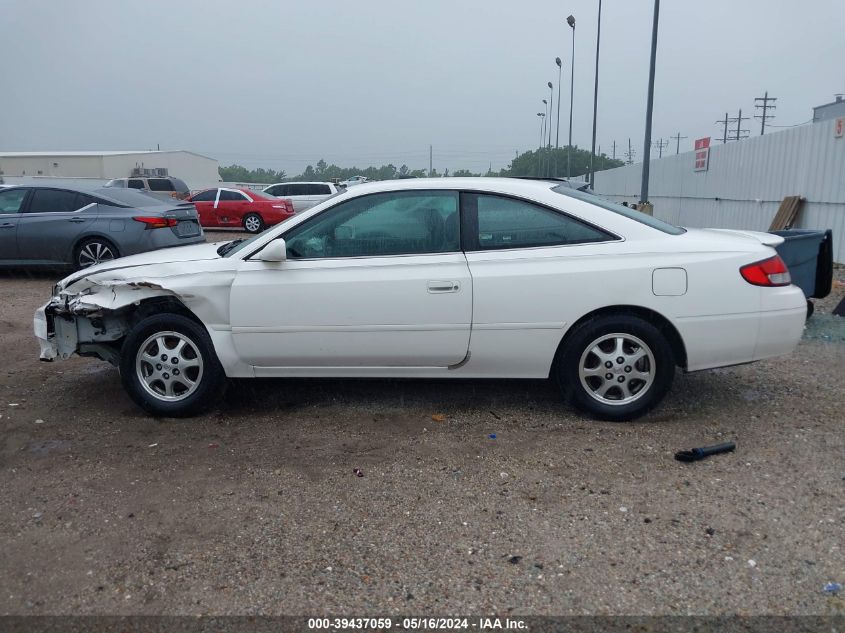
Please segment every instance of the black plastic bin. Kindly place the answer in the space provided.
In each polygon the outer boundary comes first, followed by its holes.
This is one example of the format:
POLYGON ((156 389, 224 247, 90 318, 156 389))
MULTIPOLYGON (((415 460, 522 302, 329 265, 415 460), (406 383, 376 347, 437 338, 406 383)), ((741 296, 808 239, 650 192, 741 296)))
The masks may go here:
POLYGON ((801 288, 807 298, 824 298, 830 293, 833 275, 832 240, 832 230, 791 229, 771 232, 784 238, 784 242, 776 247, 777 252, 787 265, 792 279, 792 283, 801 288))

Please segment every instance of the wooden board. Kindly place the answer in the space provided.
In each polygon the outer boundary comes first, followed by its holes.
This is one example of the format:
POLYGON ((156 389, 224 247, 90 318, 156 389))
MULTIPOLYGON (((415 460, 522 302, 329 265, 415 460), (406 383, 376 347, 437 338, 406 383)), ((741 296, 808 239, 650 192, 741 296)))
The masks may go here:
POLYGON ((803 199, 799 196, 788 196, 783 199, 775 216, 769 228, 769 231, 783 230, 791 228, 794 224, 803 202, 803 199))

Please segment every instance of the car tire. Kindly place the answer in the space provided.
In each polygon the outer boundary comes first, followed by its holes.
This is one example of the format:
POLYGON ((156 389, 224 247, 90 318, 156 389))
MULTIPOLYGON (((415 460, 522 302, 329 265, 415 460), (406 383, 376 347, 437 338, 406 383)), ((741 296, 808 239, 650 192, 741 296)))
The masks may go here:
POLYGON ((259 233, 265 229, 265 224, 261 216, 256 213, 250 213, 243 217, 243 226, 246 231, 254 234, 259 233))
POLYGON ((120 257, 120 253, 113 243, 106 239, 98 237, 91 237, 83 240, 73 249, 73 265, 75 270, 80 270, 106 261, 110 261, 120 257))
POLYGON ((149 316, 137 323, 125 338, 122 347, 119 367, 123 386, 132 399, 143 409, 153 415, 165 417, 185 417, 197 414, 211 407, 221 394, 225 379, 225 374, 219 362, 210 337, 202 325, 184 315, 166 313, 149 316))
POLYGON ((640 317, 621 315, 607 315, 593 318, 581 324, 568 336, 555 361, 554 376, 564 396, 572 405, 596 418, 611 421, 628 421, 644 415, 661 401, 671 386, 675 371, 675 357, 670 343, 658 327, 640 317))

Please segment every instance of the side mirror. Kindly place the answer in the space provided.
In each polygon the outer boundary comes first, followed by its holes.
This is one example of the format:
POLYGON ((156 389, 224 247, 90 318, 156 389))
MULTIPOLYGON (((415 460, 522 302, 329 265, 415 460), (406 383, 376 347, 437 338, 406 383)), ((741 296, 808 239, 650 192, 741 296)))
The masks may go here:
POLYGON ((284 239, 278 238, 265 246, 258 254, 257 259, 266 262, 274 262, 278 263, 286 261, 286 244, 284 239))

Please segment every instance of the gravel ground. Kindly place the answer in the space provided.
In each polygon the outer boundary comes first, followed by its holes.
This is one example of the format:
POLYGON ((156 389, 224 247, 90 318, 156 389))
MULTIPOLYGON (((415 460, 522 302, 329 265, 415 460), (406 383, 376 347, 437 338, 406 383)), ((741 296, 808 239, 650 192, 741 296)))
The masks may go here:
POLYGON ((47 299, 56 274, 0 274, 0 429, 0 508, 0 614, 324 614, 343 615, 440 614, 843 614, 845 599, 822 591, 828 581, 845 582, 845 432, 845 342, 834 333, 841 322, 828 313, 845 294, 843 286, 818 304, 811 334, 790 357, 727 369, 678 376, 663 406, 640 422, 619 424, 590 421, 564 406, 545 381, 280 380, 235 382, 217 411, 191 420, 152 419, 142 414, 123 393, 116 370, 94 359, 39 364, 30 324, 33 310, 47 299), (738 451, 686 466, 673 460, 674 451, 729 440, 737 441, 738 451))

